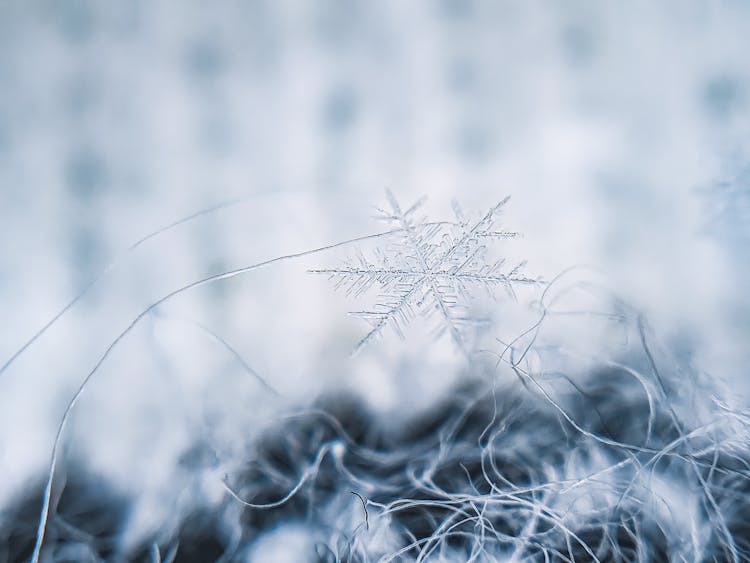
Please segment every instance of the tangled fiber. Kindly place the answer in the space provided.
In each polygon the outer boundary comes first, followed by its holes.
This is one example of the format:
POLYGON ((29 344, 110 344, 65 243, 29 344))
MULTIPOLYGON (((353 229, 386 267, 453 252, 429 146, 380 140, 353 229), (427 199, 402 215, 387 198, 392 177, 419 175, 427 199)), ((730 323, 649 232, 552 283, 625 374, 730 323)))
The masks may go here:
MULTIPOLYGON (((289 411, 249 446, 245 462, 223 465, 225 496, 215 507, 197 509, 153 532, 135 547, 122 541, 129 514, 129 500, 86 471, 68 464, 56 487, 42 560, 49 561, 418 561, 750 561, 748 416, 723 404, 709 382, 686 372, 661 373, 648 352, 642 361, 612 362, 577 378, 561 374, 530 375, 516 368, 517 379, 502 382, 480 377, 453 389, 428 411, 396 417, 373 412, 354 395, 329 395, 289 411)), ((33 549, 41 492, 24 497, 3 513, 0 540, 4 561, 26 561, 33 549)), ((184 459, 195 470, 220 463, 210 448, 197 448, 184 459)))

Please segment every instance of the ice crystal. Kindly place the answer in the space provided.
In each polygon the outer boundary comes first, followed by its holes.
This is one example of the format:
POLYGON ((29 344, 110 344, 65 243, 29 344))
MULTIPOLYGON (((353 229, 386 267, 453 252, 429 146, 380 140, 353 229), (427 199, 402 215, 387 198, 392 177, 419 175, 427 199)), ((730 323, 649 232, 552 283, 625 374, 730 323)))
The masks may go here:
POLYGON ((508 201, 507 197, 491 208, 475 222, 466 219, 459 206, 454 203, 455 221, 430 222, 418 213, 426 198, 421 199, 404 211, 390 190, 387 194, 390 210, 378 209, 378 218, 389 224, 393 230, 387 246, 376 249, 371 257, 360 250, 340 267, 310 270, 311 273, 327 275, 337 288, 356 298, 376 287, 380 297, 371 309, 349 313, 370 323, 370 331, 355 345, 355 354, 382 334, 390 326, 403 339, 403 327, 418 315, 438 317, 436 337, 447 331, 460 350, 467 351, 466 328, 482 320, 470 313, 468 304, 480 288, 493 298, 497 289, 502 288, 511 299, 517 298, 513 287, 518 284, 537 284, 541 281, 523 274, 524 262, 509 266, 505 259, 489 260, 489 242, 517 237, 518 233, 497 229, 499 213, 508 201))

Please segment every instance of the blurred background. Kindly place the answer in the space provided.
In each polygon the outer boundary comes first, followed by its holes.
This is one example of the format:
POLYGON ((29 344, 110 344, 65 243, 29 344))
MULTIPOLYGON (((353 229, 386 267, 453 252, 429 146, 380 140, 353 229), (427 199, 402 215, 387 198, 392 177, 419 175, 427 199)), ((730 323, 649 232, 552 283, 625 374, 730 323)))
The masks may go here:
MULTIPOLYGON (((122 2, 0 0, 0 363, 6 361, 81 291, 86 294, 0 374, 0 505, 42 478, 64 406, 112 341, 148 306, 168 293, 205 276, 383 230, 370 216, 389 188, 405 206, 427 194, 426 212, 437 220, 451 218, 451 200, 479 213, 509 194, 504 227, 525 233, 506 247, 510 256, 527 259, 529 272, 549 279, 573 264, 594 267, 605 284, 647 315, 659 339, 743 396, 748 389, 750 311, 750 5, 740 1, 639 2, 337 1, 122 2)), ((231 350, 285 397, 301 402, 328 388, 351 387, 383 411, 400 412, 437 395, 457 373, 459 362, 446 346, 419 347, 389 335, 354 360, 348 354, 368 326, 346 315, 360 306, 306 269, 337 265, 357 248, 346 247, 271 266, 185 292, 147 314, 107 357, 78 404, 67 430, 66 446, 128 491, 144 495, 143 513, 158 521, 159 503, 186 451, 203 440, 230 453, 266 421, 276 403, 231 350)), ((504 334, 511 337, 529 320, 509 311, 504 334)), ((218 481, 207 479, 205 496, 224 494, 218 481)), ((596 334, 579 333, 582 346, 595 346, 596 334)))

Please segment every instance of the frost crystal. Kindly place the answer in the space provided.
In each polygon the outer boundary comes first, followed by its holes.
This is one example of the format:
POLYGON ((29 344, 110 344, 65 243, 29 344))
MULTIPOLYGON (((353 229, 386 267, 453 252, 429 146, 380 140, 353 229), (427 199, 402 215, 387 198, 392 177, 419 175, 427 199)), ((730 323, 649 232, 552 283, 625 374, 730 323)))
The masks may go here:
POLYGON ((375 286, 379 291, 378 301, 371 309, 349 313, 367 321, 372 328, 355 347, 355 354, 380 335, 389 325, 403 338, 402 328, 418 315, 438 317, 436 337, 448 331, 459 349, 466 351, 465 328, 480 321, 469 314, 468 305, 473 290, 482 288, 493 298, 497 288, 502 288, 510 298, 515 299, 514 284, 539 284, 540 280, 524 276, 525 261, 508 268, 505 259, 488 262, 488 242, 517 237, 519 233, 497 230, 496 226, 500 210, 509 201, 508 197, 493 207, 477 222, 466 220, 458 205, 454 203, 455 222, 431 222, 417 213, 426 198, 421 199, 404 211, 392 193, 387 191, 390 210, 378 209, 378 218, 392 226, 392 244, 376 250, 371 258, 359 250, 356 256, 337 268, 309 270, 311 273, 327 275, 335 284, 335 288, 344 290, 348 295, 359 297, 375 286))

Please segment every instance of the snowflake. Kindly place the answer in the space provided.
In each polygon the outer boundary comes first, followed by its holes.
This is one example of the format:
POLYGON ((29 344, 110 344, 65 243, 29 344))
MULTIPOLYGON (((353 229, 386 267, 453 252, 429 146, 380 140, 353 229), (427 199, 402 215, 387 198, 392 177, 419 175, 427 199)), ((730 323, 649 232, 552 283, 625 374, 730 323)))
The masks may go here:
POLYGON ((459 206, 454 203, 455 222, 430 222, 416 214, 426 199, 421 199, 404 211, 392 193, 387 191, 390 210, 378 209, 378 218, 392 226, 392 243, 384 249, 377 249, 371 258, 360 251, 339 268, 315 269, 310 273, 326 275, 335 283, 335 288, 357 298, 374 287, 378 287, 380 296, 377 303, 369 310, 349 313, 368 322, 371 330, 355 345, 354 355, 382 334, 390 326, 403 339, 402 328, 418 315, 438 316, 436 338, 447 331, 460 349, 466 351, 466 327, 481 320, 469 315, 468 304, 476 288, 483 288, 492 298, 496 288, 503 288, 511 299, 515 299, 514 284, 540 284, 540 280, 525 276, 522 272, 525 261, 508 268, 504 259, 487 263, 488 242, 518 237, 518 233, 495 229, 499 213, 510 198, 505 198, 474 223, 466 220, 459 206))

